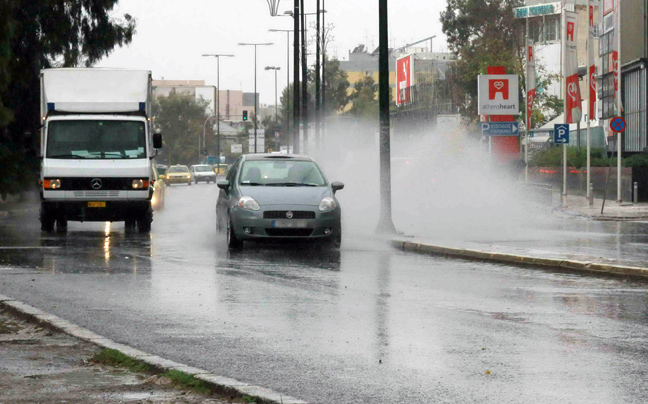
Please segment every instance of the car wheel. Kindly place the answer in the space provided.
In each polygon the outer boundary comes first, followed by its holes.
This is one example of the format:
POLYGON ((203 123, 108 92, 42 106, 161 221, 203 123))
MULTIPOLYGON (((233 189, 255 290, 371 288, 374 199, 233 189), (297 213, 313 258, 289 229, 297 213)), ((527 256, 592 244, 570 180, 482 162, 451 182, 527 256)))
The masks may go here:
POLYGON ((198 179, 197 179, 194 180, 196 185, 198 183, 198 179))
POLYGON ((188 186, 191 186, 192 185, 190 180, 188 183, 188 186))
POLYGON ((50 232, 54 230, 55 219, 51 211, 44 206, 46 205, 41 205, 40 215, 41 227, 41 231, 50 232))
POLYGON ((342 238, 341 231, 339 231, 339 234, 332 237, 329 242, 330 246, 336 249, 339 249, 341 246, 342 238))
POLYGON ((231 224, 231 220, 227 220, 227 243, 228 249, 232 250, 241 249, 243 246, 243 241, 238 239, 235 234, 234 230, 231 224))

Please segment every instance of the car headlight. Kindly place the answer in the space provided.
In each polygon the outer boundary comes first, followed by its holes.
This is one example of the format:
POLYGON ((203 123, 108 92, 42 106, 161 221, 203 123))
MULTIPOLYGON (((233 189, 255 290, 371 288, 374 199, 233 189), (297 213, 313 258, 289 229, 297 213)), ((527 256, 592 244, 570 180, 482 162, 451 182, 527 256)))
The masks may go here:
POLYGON ((242 197, 241 197, 238 203, 238 206, 244 209, 254 211, 260 211, 260 206, 252 197, 244 196, 242 197))
POLYGON ((333 210, 337 207, 337 205, 334 199, 330 197, 324 197, 321 201, 318 208, 321 211, 325 212, 333 210))

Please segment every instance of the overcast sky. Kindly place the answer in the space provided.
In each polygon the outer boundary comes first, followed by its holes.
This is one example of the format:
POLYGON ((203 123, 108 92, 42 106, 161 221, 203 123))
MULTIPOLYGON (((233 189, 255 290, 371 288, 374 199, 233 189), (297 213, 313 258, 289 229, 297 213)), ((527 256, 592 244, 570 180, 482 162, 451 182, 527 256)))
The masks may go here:
MULTIPOLYGON (((211 85, 216 85, 216 59, 200 57, 204 53, 232 53, 236 58, 221 58, 220 89, 241 90, 251 93, 254 89, 254 48, 237 46, 238 42, 274 42, 274 46, 258 48, 257 77, 261 103, 274 104, 274 73, 263 69, 267 66, 279 66, 278 84, 279 94, 286 84, 286 34, 267 32, 271 29, 292 29, 292 17, 270 17, 267 0, 120 0, 113 14, 116 18, 127 12, 137 19, 137 31, 131 44, 124 48, 118 48, 107 58, 98 63, 98 67, 114 67, 137 68, 152 70, 154 78, 202 80, 211 85)), ((333 42, 327 51, 341 59, 348 58, 348 51, 359 44, 378 45, 378 0, 326 0, 326 23, 334 25, 333 42)), ((391 0, 389 5, 390 45, 400 46, 434 35, 434 51, 446 49, 439 21, 439 14, 445 8, 446 0, 391 0)), ((292 8, 293 0, 280 0, 279 14, 292 8)), ((316 0, 305 0, 306 12, 315 12, 316 0)), ((308 16, 309 22, 315 20, 315 15, 308 16)), ((309 66, 315 58, 309 57, 309 66)))

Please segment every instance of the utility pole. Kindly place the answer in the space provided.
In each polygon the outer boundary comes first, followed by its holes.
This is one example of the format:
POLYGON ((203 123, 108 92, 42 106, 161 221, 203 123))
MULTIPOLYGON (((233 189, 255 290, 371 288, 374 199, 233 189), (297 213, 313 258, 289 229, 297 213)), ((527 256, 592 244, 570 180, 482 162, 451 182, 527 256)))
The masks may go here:
MULTIPOLYGON (((285 117, 285 135, 283 136, 287 136, 292 133, 290 124, 289 119, 290 121, 288 110, 289 85, 290 83, 290 34, 293 30, 284 30, 270 29, 269 32, 286 32, 287 42, 287 53, 286 76, 286 84, 285 117)), ((294 140, 292 134, 289 137, 289 145, 294 145, 294 140)))
POLYGON ((293 93, 293 153, 297 154, 300 149, 300 139, 299 139, 301 115, 300 114, 300 78, 299 74, 300 68, 300 15, 301 11, 300 6, 300 0, 294 0, 293 23, 294 28, 293 43, 294 62, 293 93))
MULTIPOLYGON (((322 135, 325 135, 326 121, 326 39, 327 34, 326 32, 325 17, 325 13, 323 13, 322 18, 322 77, 322 99, 321 104, 323 114, 322 115, 322 121, 321 123, 322 127, 321 131, 322 135)), ((322 6, 323 10, 326 10, 325 1, 326 0, 322 0, 322 6)))
POLYGON ((320 11, 320 0, 316 0, 316 5, 316 55, 315 78, 315 123, 316 131, 315 135, 316 141, 316 148, 319 150, 321 138, 320 128, 321 112, 321 82, 320 77, 321 67, 320 63, 321 43, 321 39, 320 32, 321 28, 320 11))
POLYGON ((234 57, 234 55, 228 54, 203 54, 202 57, 215 57, 217 60, 217 77, 216 106, 217 128, 217 160, 217 177, 220 172, 220 165, 221 161, 220 154, 220 82, 219 78, 220 74, 220 57, 234 57))
POLYGON ((257 46, 269 46, 274 44, 272 43, 239 43, 240 46, 254 46, 254 153, 258 152, 257 146, 257 142, 258 114, 258 105, 257 82, 257 46))
POLYGON ((389 97, 390 93, 389 78, 389 47, 388 24, 388 0, 379 0, 379 97, 380 119, 380 192, 381 195, 380 217, 376 233, 392 234, 397 232, 392 220, 391 179, 390 148, 390 124, 389 97))
MULTIPOLYGON (((307 60, 306 37, 305 11, 304 4, 304 0, 300 0, 300 17, 302 30, 301 31, 301 47, 302 57, 301 61, 302 75, 302 98, 301 102, 302 110, 302 120, 304 135, 304 144, 307 145, 308 133, 308 79, 307 60)), ((303 150, 299 151, 303 153, 303 150)))

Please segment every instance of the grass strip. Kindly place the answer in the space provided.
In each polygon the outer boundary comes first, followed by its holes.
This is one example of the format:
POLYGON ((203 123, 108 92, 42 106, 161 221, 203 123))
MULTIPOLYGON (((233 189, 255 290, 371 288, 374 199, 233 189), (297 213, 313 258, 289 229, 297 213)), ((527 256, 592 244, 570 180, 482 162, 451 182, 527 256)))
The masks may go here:
POLYGON ((124 368, 132 372, 145 373, 150 373, 154 370, 151 366, 141 361, 132 358, 114 349, 103 349, 94 355, 90 360, 95 363, 124 368))
POLYGON ((203 381, 197 379, 192 375, 179 371, 175 370, 171 370, 159 375, 171 380, 174 386, 190 390, 196 393, 204 395, 210 395, 212 392, 208 385, 203 381))

